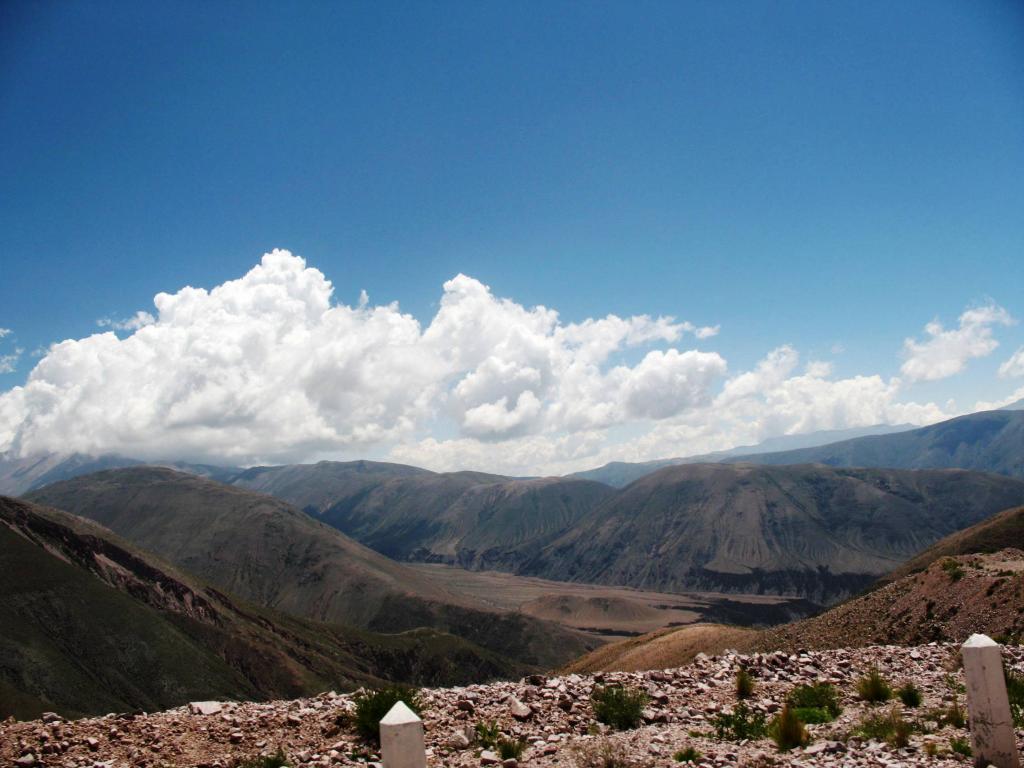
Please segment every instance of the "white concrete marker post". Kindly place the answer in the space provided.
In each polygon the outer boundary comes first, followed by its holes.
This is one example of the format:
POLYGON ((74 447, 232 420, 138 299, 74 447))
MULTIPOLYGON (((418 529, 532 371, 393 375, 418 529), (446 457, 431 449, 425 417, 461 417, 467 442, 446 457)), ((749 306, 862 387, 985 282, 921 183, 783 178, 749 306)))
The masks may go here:
POLYGON ((1005 683, 1000 646, 986 635, 974 634, 961 646, 966 679, 967 697, 974 758, 978 765, 993 765, 999 768, 1019 768, 1019 760, 1015 733, 1005 683))
POLYGON ((384 768, 426 768, 426 758, 423 723, 419 716, 402 701, 398 701, 380 722, 381 757, 384 768))

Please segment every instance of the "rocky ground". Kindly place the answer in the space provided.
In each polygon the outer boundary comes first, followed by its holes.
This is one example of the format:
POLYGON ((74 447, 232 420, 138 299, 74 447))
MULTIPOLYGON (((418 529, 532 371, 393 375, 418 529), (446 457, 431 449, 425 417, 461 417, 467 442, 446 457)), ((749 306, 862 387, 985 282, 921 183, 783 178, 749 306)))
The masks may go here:
MULTIPOLYGON (((526 743, 518 765, 598 767, 679 765, 672 756, 689 746, 701 753, 696 763, 702 766, 862 766, 876 768, 970 764, 968 759, 950 751, 951 740, 968 737, 967 729, 939 724, 937 710, 957 704, 965 708, 957 645, 935 644, 917 647, 873 647, 860 649, 699 657, 687 667, 638 673, 608 673, 594 676, 534 677, 522 681, 422 691, 429 766, 477 766, 493 760, 473 739, 474 725, 495 721, 508 738, 526 743), (739 743, 716 738, 712 724, 716 716, 736 706, 734 675, 741 664, 755 677, 755 691, 748 704, 771 719, 793 685, 825 681, 838 687, 844 711, 833 723, 809 726, 811 744, 782 754, 769 738, 739 743), (856 681, 874 665, 894 687, 912 680, 925 697, 919 709, 903 709, 903 717, 918 724, 907 747, 898 748, 856 735, 864 717, 902 707, 900 702, 872 705, 857 700, 856 681), (595 722, 589 696, 594 686, 616 683, 645 689, 650 697, 642 727, 615 733, 595 722)), ((359 742, 344 716, 354 707, 350 696, 327 693, 314 698, 266 703, 219 703, 207 715, 187 706, 159 713, 115 714, 70 722, 50 715, 38 721, 0 723, 0 766, 63 766, 67 768, 198 766, 229 768, 282 750, 291 766, 351 765, 376 761, 379 757, 359 742)), ((1024 652, 1015 646, 1006 650, 1008 661, 1018 670, 1024 669, 1024 652)))

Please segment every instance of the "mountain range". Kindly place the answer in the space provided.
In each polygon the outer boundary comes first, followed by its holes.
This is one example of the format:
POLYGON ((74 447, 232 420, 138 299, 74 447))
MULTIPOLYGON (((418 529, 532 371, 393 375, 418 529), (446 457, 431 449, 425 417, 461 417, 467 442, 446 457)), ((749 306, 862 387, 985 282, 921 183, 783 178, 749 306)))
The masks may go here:
POLYGON ((762 454, 746 459, 731 457, 725 461, 749 460, 764 464, 820 463, 838 467, 941 468, 958 468, 992 472, 1024 478, 1024 410, 998 410, 971 414, 917 429, 890 435, 864 437, 812 448, 762 454))
POLYGON ((420 574, 364 546, 288 504, 269 496, 160 467, 135 467, 101 472, 55 483, 27 495, 26 499, 98 522, 120 536, 223 591, 260 606, 311 620, 391 633, 426 627, 449 632, 521 664, 544 667, 573 654, 587 643, 579 636, 550 623, 519 614, 500 614, 475 601, 448 592, 420 574))
POLYGON ((464 683, 525 673, 531 669, 450 634, 425 628, 392 636, 307 620, 244 602, 143 551, 95 523, 61 511, 0 496, 0 717, 29 717, 53 709, 68 716, 171 707, 193 698, 282 698, 397 680, 415 684, 464 683))

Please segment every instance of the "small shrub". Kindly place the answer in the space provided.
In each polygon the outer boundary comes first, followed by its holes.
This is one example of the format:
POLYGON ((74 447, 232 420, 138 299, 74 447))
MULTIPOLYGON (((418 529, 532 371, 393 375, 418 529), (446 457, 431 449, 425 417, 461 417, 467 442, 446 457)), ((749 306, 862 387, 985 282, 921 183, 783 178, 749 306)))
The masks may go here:
POLYGON ((937 756, 938 752, 938 748, 936 743, 932 741, 926 741, 923 746, 924 753, 929 757, 933 758, 937 756))
POLYGON ((572 751, 572 757, 576 768, 649 768, 651 763, 635 756, 632 750, 623 745, 615 743, 607 739, 599 739, 580 744, 574 747, 572 751))
POLYGON ((281 768, 287 765, 287 759, 283 751, 279 748, 274 755, 263 755, 251 758, 241 760, 235 763, 235 768, 281 768))
POLYGON ((755 685, 754 680, 746 668, 740 667, 737 671, 735 680, 736 694, 738 700, 745 700, 751 698, 754 692, 755 685))
POLYGON ((642 722, 642 711, 648 701, 648 696, 643 691, 616 686, 597 687, 592 694, 592 703, 595 719, 618 730, 627 730, 637 727, 642 722))
POLYGON ((730 714, 720 713, 713 719, 712 724, 717 738, 723 740, 740 741, 748 739, 758 739, 764 737, 768 731, 763 713, 753 711, 744 703, 739 703, 730 714))
POLYGON ((825 724, 833 721, 834 717, 828 710, 820 707, 801 707, 792 709, 796 715, 804 724, 825 724))
MULTIPOLYGON (((789 705, 799 711, 815 709, 823 710, 828 716, 827 720, 801 718, 805 723, 818 722, 829 722, 837 717, 843 711, 839 703, 836 689, 831 685, 822 683, 814 685, 801 685, 794 688, 787 694, 786 701, 789 705)), ((808 717, 820 717, 820 714, 816 716, 807 711, 808 717)))
POLYGON ((790 706, 786 705, 778 715, 773 719, 769 732, 780 751, 787 751, 794 748, 806 745, 809 741, 809 736, 804 725, 790 706))
POLYGON ((857 684, 857 689, 859 697, 864 701, 871 703, 881 703, 890 700, 893 695, 891 687, 880 674, 877 668, 872 668, 868 674, 860 679, 857 684))
POLYGON ((526 747, 526 743, 521 740, 514 740, 502 737, 497 740, 496 746, 499 755, 502 760, 513 759, 519 759, 526 747))
POLYGON ((902 686, 896 692, 899 698, 904 705, 910 708, 917 708, 922 704, 923 697, 921 692, 912 681, 909 681, 902 686))
POLYGON ((419 715, 422 711, 422 707, 417 689, 399 685, 392 685, 379 689, 370 690, 364 689, 354 694, 355 709, 353 724, 359 736, 366 742, 375 743, 379 742, 379 722, 398 701, 402 701, 411 709, 419 715))
POLYGON ((954 702, 951 706, 941 711, 941 717, 940 722, 946 725, 950 725, 956 728, 965 728, 967 725, 967 718, 963 709, 958 702, 954 702))
POLYGON ((971 757, 973 753, 972 749, 967 739, 960 737, 953 737, 950 742, 950 748, 953 753, 966 757, 971 757))
POLYGON ((487 723, 482 722, 476 723, 474 727, 478 742, 486 749, 495 748, 501 736, 500 729, 496 721, 491 721, 487 723))
POLYGON ((893 709, 887 712, 867 715, 856 728, 856 734, 870 740, 884 741, 897 748, 906 746, 913 729, 913 724, 905 720, 897 710, 893 709))
POLYGON ((696 762, 702 757, 701 753, 693 747, 689 746, 674 753, 673 758, 676 762, 696 762))
POLYGON ((964 576, 964 572, 960 565, 954 559, 946 559, 941 566, 943 570, 949 575, 951 581, 955 582, 959 580, 964 576))

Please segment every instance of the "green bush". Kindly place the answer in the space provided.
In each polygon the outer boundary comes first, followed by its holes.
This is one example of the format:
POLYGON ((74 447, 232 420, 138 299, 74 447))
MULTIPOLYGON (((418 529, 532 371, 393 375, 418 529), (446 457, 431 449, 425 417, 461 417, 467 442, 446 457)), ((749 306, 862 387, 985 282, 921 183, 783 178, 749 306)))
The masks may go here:
POLYGON ((422 707, 417 689, 399 685, 392 685, 379 689, 364 689, 356 692, 353 696, 355 711, 353 718, 353 724, 358 734, 365 742, 379 743, 379 722, 398 701, 402 701, 411 709, 419 715, 422 711, 422 707))
POLYGON ((738 700, 745 700, 751 698, 754 692, 755 685, 754 680, 746 668, 740 667, 737 671, 735 681, 736 695, 738 700))
POLYGON ((692 746, 678 751, 674 753, 673 758, 676 762, 697 762, 702 756, 702 754, 692 746))
POLYGON ((496 721, 491 721, 487 723, 482 722, 476 723, 474 727, 478 741, 484 748, 489 749, 496 747, 498 741, 501 737, 500 729, 496 721))
POLYGON ((856 728, 855 733, 869 740, 884 741, 897 748, 905 747, 909 742, 909 737, 913 730, 913 724, 905 720, 897 709, 892 709, 887 712, 867 715, 856 728))
POLYGON ((946 559, 941 566, 944 571, 949 575, 951 581, 955 582, 959 580, 964 576, 964 572, 960 565, 954 560, 950 559, 946 559))
POLYGON ((618 686, 596 687, 592 694, 591 701, 595 719, 618 730, 627 730, 637 727, 642 722, 642 712, 649 699, 646 693, 637 689, 631 689, 618 686))
POLYGON ((809 741, 809 736, 804 725, 791 707, 787 704, 773 720, 769 729, 769 733, 781 752, 806 745, 809 741))
POLYGON ((880 674, 877 668, 872 668, 868 674, 860 679, 857 684, 857 689, 859 697, 864 701, 871 703, 879 703, 887 701, 893 697, 893 693, 891 687, 880 674))
POLYGON ((513 759, 518 759, 521 757, 526 745, 525 741, 508 739, 502 736, 497 741, 496 746, 499 755, 502 760, 513 759))
POLYGON ((281 768, 287 765, 287 759, 283 751, 279 748, 277 752, 273 755, 263 755, 238 761, 234 764, 235 768, 281 768))
POLYGON ((717 738, 724 740, 738 741, 763 738, 767 732, 765 717, 762 713, 753 711, 744 703, 739 703, 731 713, 720 713, 713 719, 712 724, 717 738))
POLYGON ((897 695, 903 704, 910 708, 917 708, 922 704, 923 697, 921 692, 912 681, 908 681, 896 691, 897 695))
POLYGON ((967 739, 960 737, 952 737, 950 743, 950 748, 953 753, 967 757, 971 757, 973 753, 972 749, 967 739))
MULTIPOLYGON (((829 722, 837 717, 843 711, 839 703, 836 689, 831 685, 824 683, 813 685, 801 685, 794 688, 787 694, 786 703, 797 710, 803 710, 818 709, 827 712, 828 720, 816 720, 812 722, 829 722)), ((811 719, 800 718, 806 723, 811 723, 811 719)))
POLYGON ((797 707, 792 710, 798 718, 805 724, 822 724, 831 722, 835 719, 828 709, 820 707, 797 707))

